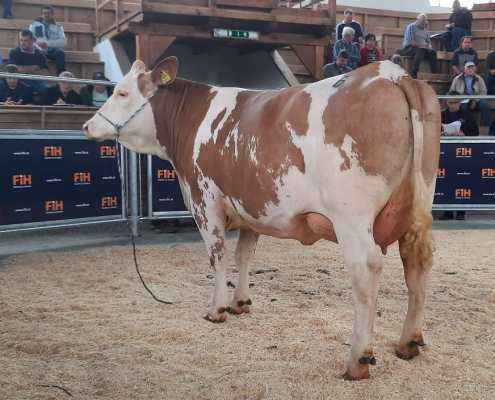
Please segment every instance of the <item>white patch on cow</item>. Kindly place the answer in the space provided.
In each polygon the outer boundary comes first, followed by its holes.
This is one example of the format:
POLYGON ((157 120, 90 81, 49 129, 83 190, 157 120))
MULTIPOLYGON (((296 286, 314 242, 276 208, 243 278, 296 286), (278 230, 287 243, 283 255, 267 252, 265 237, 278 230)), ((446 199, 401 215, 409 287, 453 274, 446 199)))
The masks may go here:
POLYGON ((234 156, 237 161, 238 155, 238 148, 239 134, 238 130, 239 126, 239 122, 237 122, 237 123, 233 129, 228 134, 227 139, 225 145, 221 150, 220 148, 220 154, 223 156, 228 147, 230 147, 231 142, 233 142, 234 148, 234 156))
MULTIPOLYGON (((211 93, 216 93, 215 97, 211 100, 210 106, 200 126, 199 126, 194 145, 193 159, 196 166, 199 155, 201 146, 207 143, 212 139, 215 143, 218 136, 218 132, 220 131, 236 106, 237 102, 237 95, 246 89, 234 88, 219 88, 215 87, 211 89, 211 93), (223 117, 213 133, 211 129, 214 120, 225 110, 223 117)), ((237 143, 237 134, 234 139, 237 143)))
POLYGON ((253 164, 257 165, 259 163, 257 157, 258 139, 254 137, 252 137, 251 140, 248 145, 249 152, 250 158, 253 164))
POLYGON ((402 77, 407 76, 407 72, 404 69, 390 61, 386 60, 387 61, 382 61, 378 63, 378 75, 377 75, 362 82, 361 89, 380 79, 384 79, 389 80, 397 84, 398 84, 402 77))

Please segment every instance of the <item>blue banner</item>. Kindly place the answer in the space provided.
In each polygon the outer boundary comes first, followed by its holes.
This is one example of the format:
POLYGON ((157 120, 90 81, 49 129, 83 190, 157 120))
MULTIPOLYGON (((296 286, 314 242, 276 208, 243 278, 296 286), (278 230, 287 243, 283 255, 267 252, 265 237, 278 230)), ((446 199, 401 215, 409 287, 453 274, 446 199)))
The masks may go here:
POLYGON ((178 177, 171 163, 154 156, 151 159, 151 165, 152 207, 153 213, 168 212, 180 212, 187 211, 180 188, 178 177))

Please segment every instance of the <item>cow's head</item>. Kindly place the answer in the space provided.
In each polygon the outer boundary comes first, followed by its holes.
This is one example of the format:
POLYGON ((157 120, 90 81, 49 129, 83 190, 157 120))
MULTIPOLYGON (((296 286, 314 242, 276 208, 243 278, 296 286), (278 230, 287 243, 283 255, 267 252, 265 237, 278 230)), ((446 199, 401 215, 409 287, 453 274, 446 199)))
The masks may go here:
POLYGON ((148 100, 156 90, 173 82, 177 74, 178 62, 177 57, 169 57, 158 64, 152 71, 148 70, 142 61, 135 61, 130 71, 115 87, 113 94, 99 111, 88 121, 83 125, 83 131, 87 137, 98 141, 115 139, 119 128, 119 142, 130 149, 142 153, 155 153, 152 149, 157 144, 155 118, 150 104, 146 104, 148 100))

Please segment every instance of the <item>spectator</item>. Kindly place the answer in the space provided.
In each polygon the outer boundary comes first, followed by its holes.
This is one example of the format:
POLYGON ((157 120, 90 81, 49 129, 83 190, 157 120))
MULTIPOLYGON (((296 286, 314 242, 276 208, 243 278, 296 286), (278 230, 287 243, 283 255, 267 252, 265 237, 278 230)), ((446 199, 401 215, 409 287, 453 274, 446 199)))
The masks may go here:
POLYGON ((356 45, 359 50, 360 45, 364 43, 363 32, 361 26, 359 22, 353 20, 354 13, 352 9, 347 9, 344 13, 344 19, 337 27, 337 40, 343 39, 343 32, 344 28, 349 27, 353 29, 355 33, 355 35, 352 41, 357 44, 356 45))
POLYGON ((337 61, 333 63, 324 66, 323 74, 325 78, 341 75, 352 71, 352 69, 347 66, 349 59, 349 53, 345 50, 341 50, 337 57, 337 61))
POLYGON ((461 40, 461 47, 455 50, 453 55, 452 62, 452 66, 453 70, 456 75, 460 75, 464 71, 464 67, 466 63, 470 61, 474 63, 477 69, 478 63, 478 55, 477 51, 472 48, 472 38, 469 36, 464 36, 461 40))
POLYGON ((441 35, 441 39, 444 45, 445 51, 451 52, 460 47, 461 39, 463 37, 471 34, 472 14, 467 8, 460 6, 460 2, 456 0, 453 3, 453 12, 450 17, 449 24, 446 25, 447 31, 441 35))
MULTIPOLYGON (((459 93, 472 96, 475 95, 486 95, 487 91, 485 83, 481 77, 475 73, 475 63, 470 61, 465 64, 464 72, 456 77, 454 79, 451 85, 450 91, 456 91, 459 93)), ((482 123, 481 125, 486 127, 490 126, 489 109, 489 103, 485 100, 480 100, 472 99, 460 105, 471 110, 476 110, 481 112, 482 123)))
POLYGON ((376 37, 373 33, 368 33, 365 38, 365 45, 360 48, 359 52, 361 56, 361 60, 358 65, 361 67, 374 62, 380 61, 381 57, 379 49, 376 46, 376 37))
POLYGON ((340 51, 345 49, 349 55, 348 67, 352 69, 356 69, 356 63, 361 61, 361 56, 356 46, 352 42, 354 34, 353 28, 345 27, 343 31, 343 39, 335 41, 333 52, 333 59, 336 60, 340 51))
POLYGON ((428 19, 425 14, 419 14, 416 21, 408 25, 405 31, 402 54, 404 56, 409 56, 413 57, 413 65, 412 70, 410 73, 413 78, 417 78, 417 74, 422 60, 426 58, 429 61, 431 72, 438 73, 437 56, 436 50, 432 49, 429 34, 425 27, 428 19))
MULTIPOLYGON (((30 87, 23 82, 18 79, 14 78, 4 78, 0 83, 0 102, 2 102, 6 105, 19 105, 34 104, 35 102, 33 91, 30 87)), ((19 68, 15 65, 10 64, 5 67, 5 72, 10 73, 19 73, 19 68)))
POLYGON ((12 5, 12 0, 3 0, 4 11, 3 18, 6 19, 12 19, 13 17, 11 9, 12 5))
POLYGON ((487 94, 490 95, 494 95, 493 85, 495 84, 495 50, 490 52, 487 56, 485 63, 485 71, 486 69, 485 81, 487 88, 487 94))
MULTIPOLYGON (((99 85, 86 85, 81 88, 80 95, 82 99, 83 104, 88 106, 99 107, 103 106, 108 99, 113 93, 113 89, 111 86, 99 85)), ((92 80, 101 80, 110 81, 104 76, 103 72, 95 72, 92 76, 92 80)))
MULTIPOLYGON (((59 82, 58 84, 53 86, 49 87, 41 98, 38 103, 40 105, 84 105, 81 97, 78 93, 73 90, 73 84, 66 82, 59 82)), ((69 78, 74 78, 74 75, 70 71, 65 71, 60 74, 60 77, 69 78)))
MULTIPOLYGON (((479 131, 476 120, 470 111, 466 110, 461 107, 461 99, 448 99, 447 104, 448 108, 442 111, 441 115, 442 129, 441 136, 479 136, 479 131)), ((441 220, 450 220, 454 219, 454 211, 446 211, 438 218, 441 220)), ((456 220, 465 220, 465 211, 457 211, 456 220)), ((449 91, 446 95, 453 96, 457 96, 461 94, 456 91, 449 91)))
POLYGON ((323 11, 323 5, 320 1, 319 3, 313 4, 312 10, 314 11, 321 12, 323 11))
MULTIPOLYGON (((49 70, 45 54, 34 45, 35 39, 33 33, 29 30, 21 30, 19 34, 19 47, 12 49, 9 54, 9 64, 17 65, 20 72, 24 74, 49 75, 49 70)), ((48 87, 44 81, 27 80, 23 82, 32 88, 36 92, 42 96, 48 87)))
POLYGON ((391 62, 400 66, 401 67, 403 67, 403 60, 402 56, 398 54, 395 54, 391 56, 391 62))
POLYGON ((62 49, 66 44, 66 39, 63 28, 55 22, 53 8, 49 5, 43 5, 41 8, 41 17, 37 20, 33 22, 29 28, 33 33, 36 38, 36 43, 45 53, 49 60, 55 61, 57 69, 57 74, 59 75, 66 70, 65 54, 62 49))

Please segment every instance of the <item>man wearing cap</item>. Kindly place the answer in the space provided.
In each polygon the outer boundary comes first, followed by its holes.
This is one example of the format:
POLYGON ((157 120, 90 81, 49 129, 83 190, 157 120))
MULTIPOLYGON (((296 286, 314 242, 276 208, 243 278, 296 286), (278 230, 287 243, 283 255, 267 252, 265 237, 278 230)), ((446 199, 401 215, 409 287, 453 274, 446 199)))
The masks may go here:
POLYGON ((337 40, 343 39, 343 31, 345 27, 351 27, 354 31, 354 37, 352 41, 354 43, 356 43, 358 49, 364 42, 364 37, 363 33, 362 28, 359 22, 353 20, 354 13, 352 9, 347 9, 344 13, 344 20, 338 25, 336 30, 337 32, 337 40))
MULTIPOLYGON (((83 104, 88 106, 99 107, 103 106, 108 99, 113 93, 113 87, 109 86, 101 85, 93 85, 89 84, 81 88, 80 94, 82 98, 83 104)), ((92 78, 94 80, 100 80, 109 81, 102 72, 94 72, 92 78)))
MULTIPOLYGON (((482 77, 475 73, 475 63, 471 61, 465 64, 464 71, 463 73, 454 78, 449 91, 455 91, 463 95, 465 94, 469 96, 480 95, 487 95, 487 89, 482 77)), ((469 101, 461 104, 465 109, 481 111, 481 126, 490 127, 489 105, 486 100, 480 100, 472 99, 469 101)))
POLYGON ((438 73, 437 55, 436 51, 432 48, 428 32, 426 28, 426 24, 428 20, 426 14, 420 13, 418 16, 416 21, 408 25, 405 31, 402 54, 404 56, 409 56, 413 57, 413 64, 412 71, 409 72, 413 78, 417 78, 417 74, 419 70, 420 64, 423 59, 428 59, 430 65, 431 73, 438 73))
POLYGON ((36 44, 45 52, 47 59, 55 61, 57 68, 57 74, 59 75, 66 70, 66 65, 65 54, 62 49, 66 44, 66 39, 63 28, 55 22, 53 8, 49 5, 43 5, 41 8, 41 17, 30 25, 29 29, 34 35, 36 39, 36 44))

